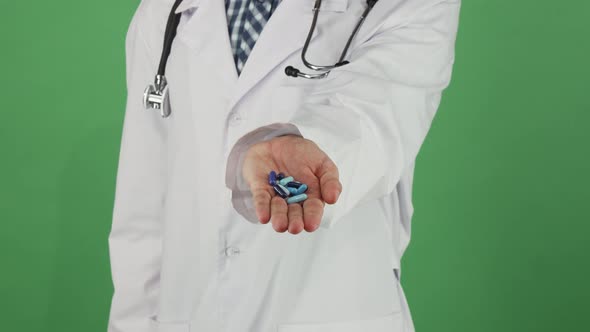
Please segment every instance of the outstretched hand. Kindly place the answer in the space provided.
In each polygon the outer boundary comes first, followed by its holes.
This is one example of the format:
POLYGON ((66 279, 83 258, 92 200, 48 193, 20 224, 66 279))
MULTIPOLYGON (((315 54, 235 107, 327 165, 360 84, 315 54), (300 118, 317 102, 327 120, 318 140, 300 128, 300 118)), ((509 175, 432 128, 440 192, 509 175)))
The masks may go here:
POLYGON ((329 157, 312 141, 296 135, 284 135, 252 145, 246 153, 243 165, 242 174, 252 193, 257 216, 261 223, 265 224, 270 221, 277 232, 284 232, 288 229, 291 234, 297 234, 304 229, 308 232, 313 232, 319 227, 324 209, 325 203, 335 204, 342 190, 337 167, 329 157), (286 200, 275 193, 273 188, 268 182, 268 176, 271 170, 283 173, 287 176, 291 176, 308 186, 306 193, 308 197, 304 202, 287 204, 286 200))

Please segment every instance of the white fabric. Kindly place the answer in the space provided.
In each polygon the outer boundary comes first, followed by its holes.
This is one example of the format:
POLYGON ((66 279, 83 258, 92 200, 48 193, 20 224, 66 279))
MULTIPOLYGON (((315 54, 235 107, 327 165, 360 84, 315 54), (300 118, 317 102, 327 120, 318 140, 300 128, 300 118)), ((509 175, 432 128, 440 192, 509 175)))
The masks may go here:
MULTIPOLYGON (((351 63, 332 72, 327 79, 314 81, 284 75, 287 64, 305 70, 299 55, 313 16, 307 1, 283 0, 265 27, 238 80, 227 32, 224 3, 216 0, 190 0, 176 11, 183 14, 167 67, 172 110, 170 118, 162 119, 156 110, 143 110, 141 102, 144 87, 152 82, 158 65, 166 20, 172 0, 143 0, 134 16, 127 35, 127 80, 128 94, 121 147, 112 228, 109 239, 114 292, 109 320, 108 332, 366 332, 414 331, 411 316, 400 282, 400 261, 410 239, 414 161, 440 102, 441 93, 450 81, 460 0, 380 0, 357 35, 347 58, 351 63), (251 200, 240 176, 240 162, 247 147, 256 142, 290 132, 314 140, 339 166, 343 190, 338 203, 327 207, 319 230, 295 235, 275 232, 270 224, 262 225, 252 216, 251 200)), ((322 12, 307 56, 313 63, 326 64, 335 62, 366 4, 366 0, 323 0, 327 8, 322 12)))

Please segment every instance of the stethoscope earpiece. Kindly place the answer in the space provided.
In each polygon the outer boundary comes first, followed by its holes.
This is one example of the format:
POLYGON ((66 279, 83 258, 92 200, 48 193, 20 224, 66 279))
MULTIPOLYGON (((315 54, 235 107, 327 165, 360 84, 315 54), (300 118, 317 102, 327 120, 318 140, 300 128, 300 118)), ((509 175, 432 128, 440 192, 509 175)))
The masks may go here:
POLYGON ((289 66, 285 68, 285 74, 288 76, 294 77, 298 77, 300 72, 300 71, 292 66, 289 66))

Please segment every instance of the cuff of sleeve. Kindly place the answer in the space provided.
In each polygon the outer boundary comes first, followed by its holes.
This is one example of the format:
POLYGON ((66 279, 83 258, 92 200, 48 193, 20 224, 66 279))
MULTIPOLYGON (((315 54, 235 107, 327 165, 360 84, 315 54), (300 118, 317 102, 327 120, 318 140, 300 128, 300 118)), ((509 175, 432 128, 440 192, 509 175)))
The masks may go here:
POLYGON ((257 128, 241 137, 233 146, 228 156, 225 179, 227 188, 231 189, 232 193, 231 198, 234 209, 247 220, 252 223, 256 224, 260 223, 255 211, 251 192, 249 187, 243 178, 242 173, 244 159, 247 152, 251 146, 257 143, 288 134, 302 136, 297 127, 289 123, 274 123, 269 125, 257 128))

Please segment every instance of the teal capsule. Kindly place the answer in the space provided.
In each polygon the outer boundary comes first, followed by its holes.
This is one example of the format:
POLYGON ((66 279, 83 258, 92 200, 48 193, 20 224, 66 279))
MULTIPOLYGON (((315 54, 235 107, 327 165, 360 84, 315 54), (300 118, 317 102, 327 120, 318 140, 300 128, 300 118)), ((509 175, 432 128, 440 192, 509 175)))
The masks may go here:
POLYGON ((291 176, 287 177, 286 177, 280 180, 279 183, 280 184, 284 186, 288 183, 294 180, 295 179, 291 176))
POLYGON ((287 204, 295 203, 303 201, 307 199, 307 195, 305 194, 299 194, 301 195, 293 196, 292 196, 287 199, 287 204))
POLYGON ((298 192, 298 188, 288 187, 286 187, 290 193, 291 195, 295 195, 299 194, 296 192, 298 192))
POLYGON ((286 184, 288 185, 286 186, 290 187, 299 188, 303 183, 296 181, 292 181, 286 184))
MULTIPOLYGON (((303 194, 308 188, 309 187, 305 184, 302 184, 300 187, 295 189, 295 193, 293 193, 291 194, 298 195, 303 194)), ((288 188, 291 193, 291 187, 288 187, 288 188)))

